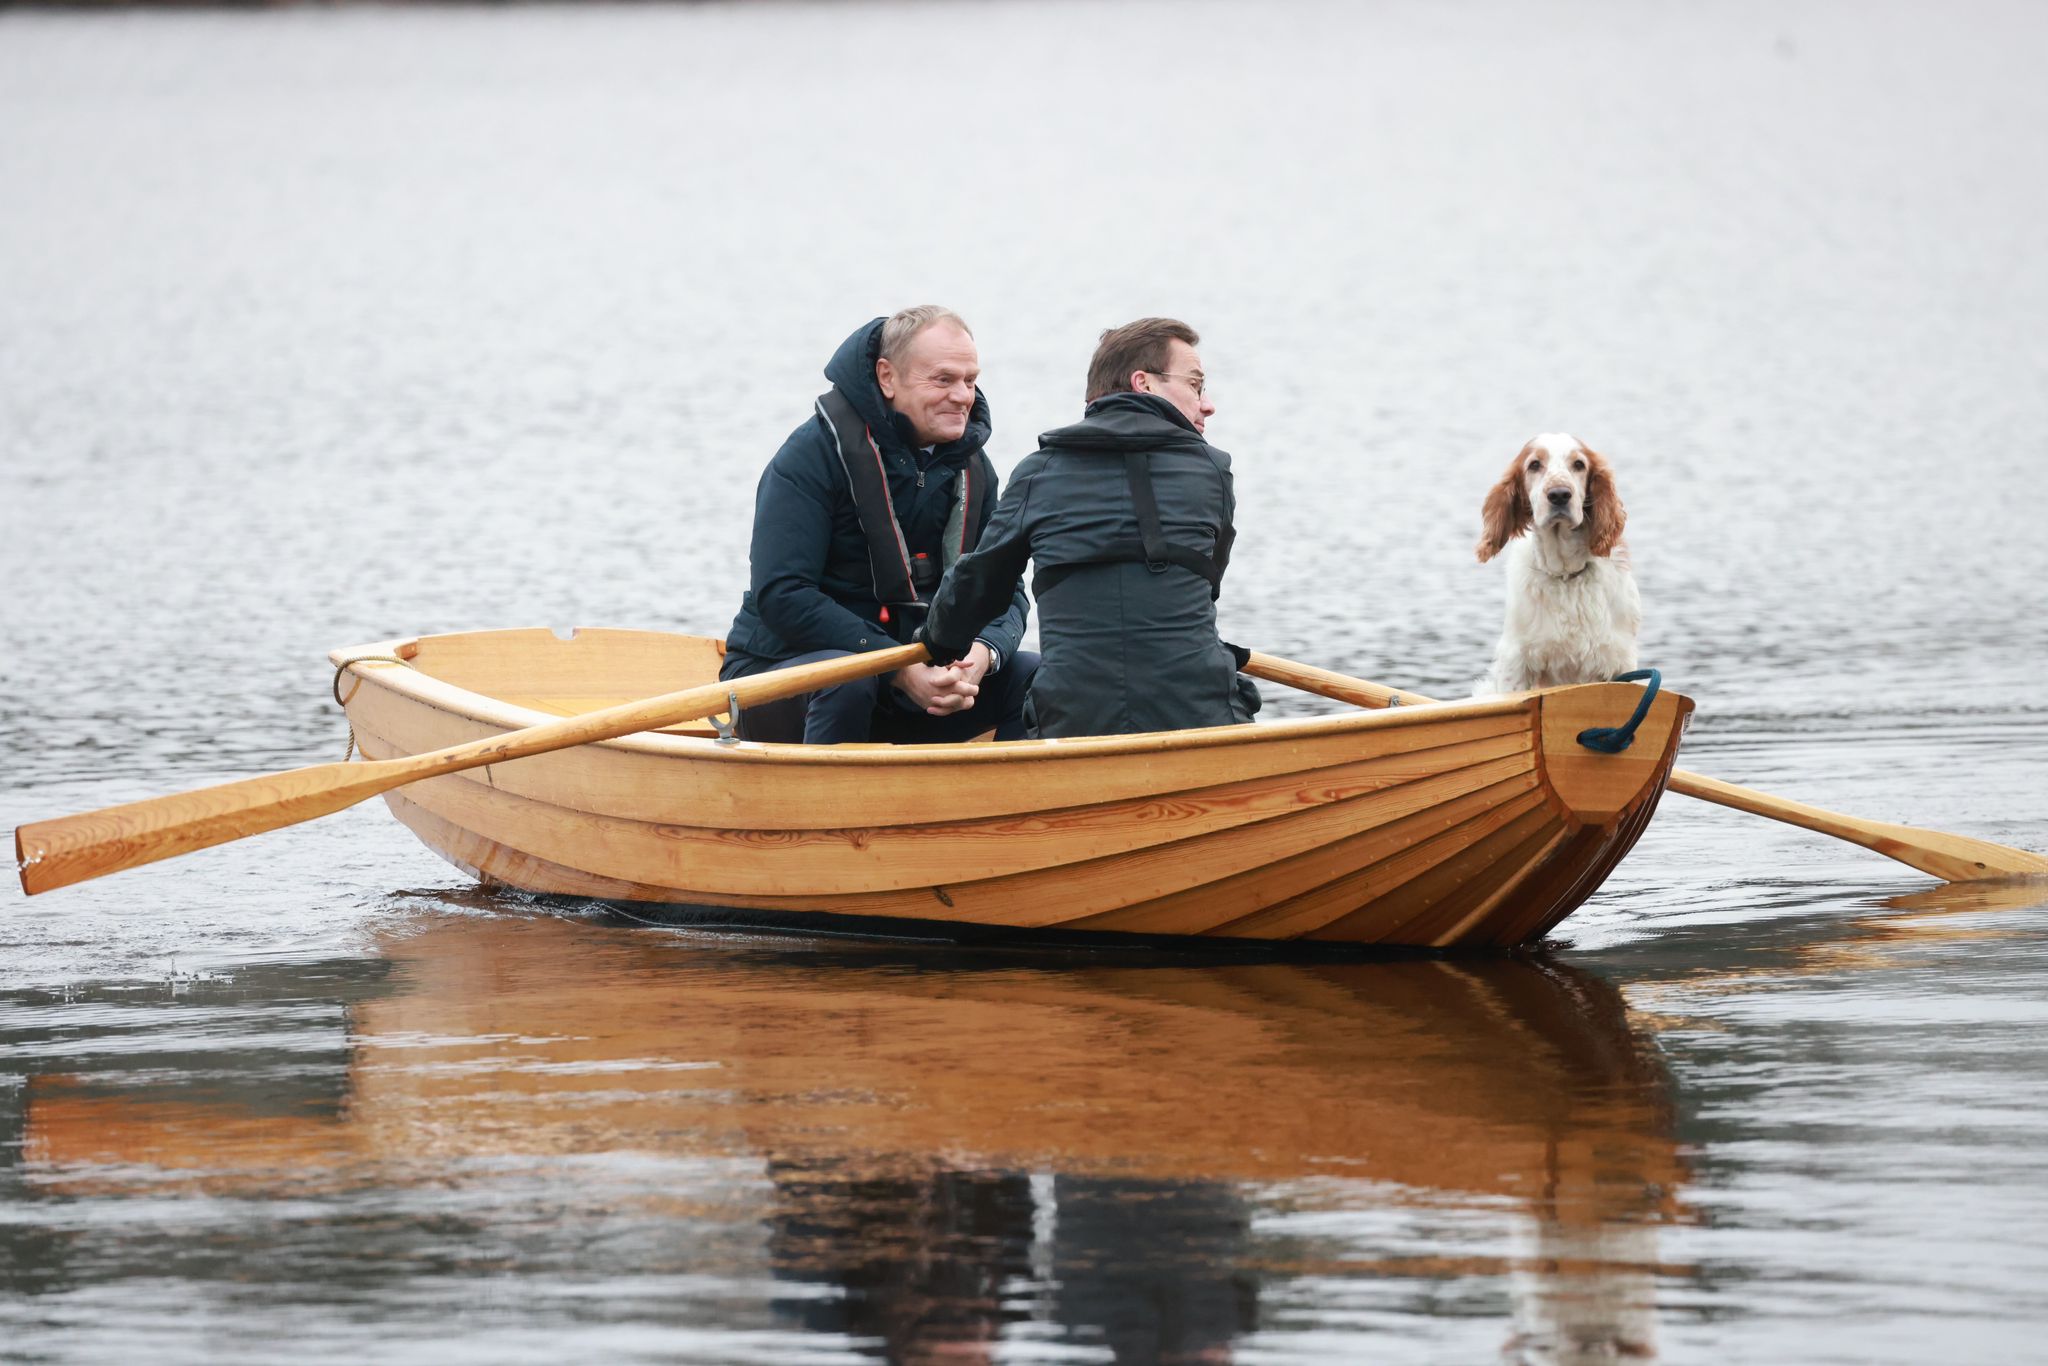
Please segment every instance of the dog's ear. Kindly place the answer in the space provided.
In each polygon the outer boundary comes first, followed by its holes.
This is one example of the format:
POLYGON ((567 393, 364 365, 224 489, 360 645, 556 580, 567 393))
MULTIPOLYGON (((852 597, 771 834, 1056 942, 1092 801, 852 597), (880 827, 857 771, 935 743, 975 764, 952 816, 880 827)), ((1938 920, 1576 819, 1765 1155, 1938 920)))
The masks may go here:
POLYGON ((1585 500, 1588 546, 1591 556, 1600 557, 1609 555, 1621 539, 1626 522, 1626 510, 1618 495, 1610 466, 1604 458, 1588 449, 1588 476, 1585 500))
POLYGON ((1524 466, 1530 449, 1526 444, 1518 453, 1502 477, 1487 494, 1482 509, 1483 535, 1477 546, 1477 558, 1482 564, 1499 554, 1510 540, 1528 530, 1533 522, 1533 511, 1527 496, 1524 466))

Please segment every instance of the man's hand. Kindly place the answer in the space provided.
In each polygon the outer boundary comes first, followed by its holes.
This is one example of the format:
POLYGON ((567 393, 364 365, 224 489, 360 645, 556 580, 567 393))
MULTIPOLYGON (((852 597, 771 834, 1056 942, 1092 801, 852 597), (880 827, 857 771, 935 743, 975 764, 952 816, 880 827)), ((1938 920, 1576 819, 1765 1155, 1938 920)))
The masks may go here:
POLYGON ((988 647, 977 641, 964 658, 950 665, 915 664, 904 667, 893 676, 892 683, 931 716, 944 716, 972 708, 981 680, 992 662, 988 647))

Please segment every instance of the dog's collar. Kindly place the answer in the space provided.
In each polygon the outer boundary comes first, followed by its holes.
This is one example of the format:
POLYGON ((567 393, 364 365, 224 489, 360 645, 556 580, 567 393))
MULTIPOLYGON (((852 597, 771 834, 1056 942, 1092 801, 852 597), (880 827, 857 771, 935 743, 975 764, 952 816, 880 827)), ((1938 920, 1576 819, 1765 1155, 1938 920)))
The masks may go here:
POLYGON ((1548 577, 1562 581, 1570 581, 1582 576, 1590 570, 1596 562, 1598 557, 1589 557, 1586 562, 1576 569, 1565 573, 1559 573, 1551 570, 1541 564, 1540 559, 1537 563, 1537 568, 1548 577))
MULTIPOLYGON (((1597 556, 1591 556, 1577 569, 1564 573, 1560 573, 1550 570, 1543 562, 1545 556, 1539 551, 1535 557, 1537 566, 1546 576, 1561 581, 1571 581, 1581 576, 1592 568, 1597 556)), ((1541 537, 1548 527, 1538 530, 1537 536, 1541 537)), ((1564 534, 1569 536, 1571 528, 1564 534)))

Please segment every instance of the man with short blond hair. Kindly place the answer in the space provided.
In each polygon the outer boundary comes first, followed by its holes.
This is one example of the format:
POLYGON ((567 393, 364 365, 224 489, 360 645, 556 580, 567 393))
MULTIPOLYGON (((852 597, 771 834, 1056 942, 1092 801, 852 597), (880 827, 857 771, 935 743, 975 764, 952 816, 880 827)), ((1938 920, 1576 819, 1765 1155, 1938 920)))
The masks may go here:
MULTIPOLYGON (((843 342, 824 371, 832 386, 772 459, 758 484, 750 554, 750 585, 728 635, 722 679, 892 646, 911 637, 946 567, 977 544, 998 499, 997 475, 983 449, 991 431, 976 345, 967 324, 951 309, 925 304, 863 325, 843 342)), ((951 661, 917 665, 756 710, 740 720, 746 738, 824 743, 879 741, 904 743, 965 740, 990 729, 1003 739, 1023 735, 1022 707, 1037 656, 1018 651, 1029 606, 1020 585, 951 661)))
POLYGON ((1028 561, 1033 564, 1043 658, 1031 688, 1029 723, 1035 735, 1055 737, 1159 731, 1247 722, 1260 705, 1256 689, 1237 673, 1239 658, 1217 635, 1215 607, 1234 536, 1234 491, 1229 456, 1204 440, 1207 419, 1215 413, 1193 328, 1173 318, 1145 318, 1104 332, 1089 367, 1084 417, 1077 423, 1042 435, 1040 449, 1020 462, 976 549, 954 564, 931 604, 922 635, 936 660, 958 658, 1015 591, 1028 561))
POLYGON ((926 329, 943 325, 947 330, 961 334, 972 340, 971 330, 963 318, 952 310, 939 305, 927 304, 904 309, 884 320, 877 345, 879 358, 900 368, 913 340, 926 329))

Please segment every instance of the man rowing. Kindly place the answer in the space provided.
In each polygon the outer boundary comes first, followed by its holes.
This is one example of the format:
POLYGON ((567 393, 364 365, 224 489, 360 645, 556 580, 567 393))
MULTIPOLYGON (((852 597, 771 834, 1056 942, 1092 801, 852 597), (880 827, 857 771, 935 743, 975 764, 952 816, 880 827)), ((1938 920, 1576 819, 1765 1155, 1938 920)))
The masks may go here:
POLYGON ((1255 686, 1237 673, 1238 658, 1217 634, 1215 606, 1234 537, 1234 491, 1229 456, 1205 442, 1206 420, 1215 413, 1192 327, 1172 318, 1145 318, 1103 333, 1088 372, 1083 420, 1040 436, 1040 449, 1019 463, 976 548, 955 562, 932 601, 921 633, 936 660, 964 658, 1014 596, 1028 560, 1033 562, 1043 661, 1032 684, 1029 703, 1032 734, 1056 737, 1162 731, 1249 721, 1260 704, 1255 686))
MULTIPOLYGON (((997 503, 998 479, 983 449, 992 431, 976 346, 966 323, 950 310, 926 304, 865 324, 843 341, 824 371, 832 387, 780 448, 758 483, 750 549, 750 584, 729 633, 721 679, 892 646, 911 638, 945 569, 977 545, 997 503)), ((1019 651, 1029 605, 1020 584, 992 608, 945 664, 922 664, 811 694, 792 707, 763 708, 740 720, 747 738, 811 743, 963 741, 989 729, 1005 740, 1024 735, 1022 709, 1038 656, 1019 651)))

